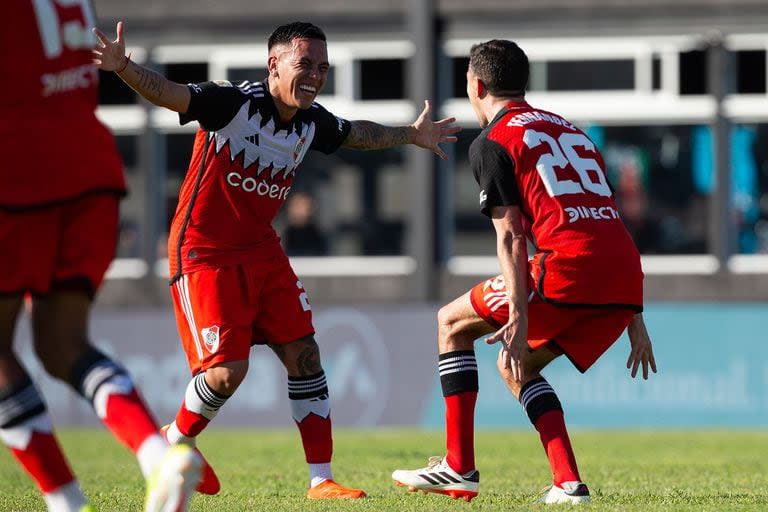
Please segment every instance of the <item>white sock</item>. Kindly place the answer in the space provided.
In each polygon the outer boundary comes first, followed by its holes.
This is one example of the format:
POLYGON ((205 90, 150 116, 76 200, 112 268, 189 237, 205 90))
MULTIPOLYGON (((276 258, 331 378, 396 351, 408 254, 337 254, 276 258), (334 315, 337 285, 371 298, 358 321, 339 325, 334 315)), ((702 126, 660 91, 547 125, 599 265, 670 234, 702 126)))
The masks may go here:
POLYGON ((73 481, 43 495, 44 500, 47 506, 48 512, 78 512, 80 508, 88 503, 81 489, 77 480, 73 481))
POLYGON ((327 480, 333 480, 330 461, 329 463, 313 464, 312 463, 308 464, 309 468, 310 483, 310 487, 314 487, 322 483, 327 480))
POLYGON ((190 446, 195 446, 195 438, 186 436, 182 434, 174 420, 170 425, 166 432, 166 436, 170 444, 186 444, 190 446))
POLYGON ((136 453, 136 456, 142 473, 145 479, 149 477, 160 462, 168 448, 168 444, 159 433, 147 437, 142 443, 136 453))

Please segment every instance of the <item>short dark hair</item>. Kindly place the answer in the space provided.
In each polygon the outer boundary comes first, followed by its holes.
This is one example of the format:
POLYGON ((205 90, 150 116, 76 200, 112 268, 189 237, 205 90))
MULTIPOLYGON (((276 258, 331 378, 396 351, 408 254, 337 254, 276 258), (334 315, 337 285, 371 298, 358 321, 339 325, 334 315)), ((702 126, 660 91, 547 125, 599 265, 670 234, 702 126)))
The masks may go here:
POLYGON ((524 51, 513 41, 495 39, 489 41, 473 45, 470 51, 469 66, 475 75, 483 82, 489 93, 495 96, 509 96, 524 95, 529 77, 529 61, 524 51))
POLYGON ((278 27, 273 31, 268 40, 268 50, 271 50, 273 46, 281 44, 287 44, 296 39, 317 39, 322 41, 326 41, 326 37, 322 29, 311 23, 305 22, 292 22, 278 27))

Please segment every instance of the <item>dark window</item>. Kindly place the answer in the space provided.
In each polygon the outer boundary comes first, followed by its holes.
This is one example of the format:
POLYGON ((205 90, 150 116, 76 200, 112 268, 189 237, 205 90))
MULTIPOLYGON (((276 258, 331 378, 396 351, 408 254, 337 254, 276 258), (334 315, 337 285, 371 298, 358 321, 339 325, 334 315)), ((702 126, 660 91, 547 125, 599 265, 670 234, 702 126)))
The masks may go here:
POLYGON ((405 71, 406 61, 402 59, 371 59, 359 61, 360 71, 360 100, 377 100, 400 99, 405 98, 405 71))
POLYGON ((117 135, 115 138, 116 144, 125 168, 129 172, 134 172, 138 161, 137 149, 138 145, 138 137, 134 135, 117 135))
POLYGON ((236 84, 240 83, 244 81, 257 82, 263 81, 268 75, 268 70, 263 67, 232 67, 227 69, 227 74, 226 79, 236 84))
POLYGON ((749 51, 740 51, 736 52, 735 64, 737 81, 736 88, 736 93, 753 93, 762 94, 766 93, 766 50, 751 50, 749 51))
POLYGON ((166 135, 166 167, 169 175, 178 176, 182 177, 186 174, 191 156, 195 133, 172 133, 166 135))
POLYGON ((693 95, 706 94, 707 88, 707 55, 705 51, 701 50, 695 50, 693 51, 680 53, 679 58, 679 86, 681 95, 693 95))
POLYGON ((466 98, 466 75, 469 63, 469 57, 456 57, 452 59, 452 97, 455 98, 466 98))
POLYGON ((131 89, 118 77, 116 73, 99 70, 99 104, 104 105, 116 105, 135 104, 137 101, 136 93, 131 89))
POLYGON ((660 57, 656 56, 653 56, 652 61, 652 90, 661 90, 661 66, 662 62, 660 57))
POLYGON ((208 63, 169 63, 165 65, 164 73, 167 78, 172 81, 183 84, 203 82, 208 80, 208 63))
POLYGON ((547 90, 554 91, 610 90, 626 90, 635 88, 635 73, 634 60, 620 60, 565 61, 550 61, 546 63, 547 90))

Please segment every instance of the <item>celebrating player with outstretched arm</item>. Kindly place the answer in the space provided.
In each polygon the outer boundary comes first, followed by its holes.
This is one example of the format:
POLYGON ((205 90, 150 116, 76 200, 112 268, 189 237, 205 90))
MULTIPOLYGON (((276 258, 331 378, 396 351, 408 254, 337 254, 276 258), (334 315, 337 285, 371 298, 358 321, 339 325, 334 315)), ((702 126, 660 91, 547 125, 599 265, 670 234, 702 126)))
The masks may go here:
MULTIPOLYGON (((440 143, 456 141, 454 118, 432 122, 429 102, 412 126, 388 127, 369 121, 350 121, 334 116, 314 101, 326 82, 329 66, 324 32, 312 24, 295 22, 277 28, 268 40, 268 78, 260 82, 233 83, 220 81, 181 85, 131 61, 125 54, 122 22, 117 24, 117 37, 114 41, 97 30, 101 46, 94 56, 101 69, 115 72, 132 88, 152 102, 180 113, 181 124, 196 120, 199 124, 190 165, 181 190, 168 244, 172 290, 177 322, 192 375, 179 411, 166 431, 169 442, 192 444, 235 391, 247 373, 250 346, 264 343, 274 351, 288 372, 288 391, 293 417, 299 429, 309 469, 309 498, 361 498, 365 492, 336 484, 331 473, 332 439, 328 388, 312 324, 311 306, 301 281, 295 276, 271 223, 290 191, 299 164, 310 149, 330 154, 342 146, 358 149, 377 149, 412 143, 445 158, 440 143)), ((220 483, 207 463, 198 490, 215 495, 220 483)))
POLYGON ((470 499, 478 494, 479 477, 474 458, 474 410, 478 389, 478 375, 473 342, 486 334, 488 344, 501 343, 497 366, 509 390, 518 399, 538 432, 551 467, 553 484, 542 499, 544 503, 588 503, 590 494, 579 474, 558 397, 540 372, 553 360, 563 354, 583 373, 628 329, 631 350, 627 364, 633 378, 641 366, 644 379, 656 368, 651 343, 642 319, 643 279, 638 251, 618 215, 600 153, 584 133, 562 117, 530 106, 524 98, 529 72, 527 56, 513 41, 493 40, 472 47, 467 78, 467 95, 483 130, 470 147, 470 161, 480 188, 480 211, 491 218, 497 237, 496 249, 503 274, 483 282, 439 311, 438 320, 439 373, 446 405, 447 456, 433 458, 427 467, 416 470, 397 470, 392 474, 396 483, 416 489, 470 499), (536 253, 528 260, 527 240, 535 244, 536 253))

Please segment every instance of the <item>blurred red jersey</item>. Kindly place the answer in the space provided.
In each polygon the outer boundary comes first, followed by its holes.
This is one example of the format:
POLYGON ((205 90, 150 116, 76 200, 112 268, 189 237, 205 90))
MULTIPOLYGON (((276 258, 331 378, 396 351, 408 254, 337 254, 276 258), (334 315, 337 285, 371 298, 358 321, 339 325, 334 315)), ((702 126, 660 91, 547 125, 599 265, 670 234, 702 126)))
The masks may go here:
POLYGON ((536 109, 523 102, 509 104, 481 133, 470 148, 470 158, 476 178, 481 187, 480 200, 482 211, 488 215, 492 206, 516 205, 520 207, 528 237, 537 249, 530 263, 536 293, 545 300, 554 304, 567 305, 628 307, 641 311, 643 302, 643 278, 639 254, 621 219, 605 174, 603 159, 591 140, 580 130, 562 117, 536 109))
POLYGON ((12 209, 42 206, 76 198, 92 192, 124 193, 125 187, 121 164, 112 135, 94 116, 98 98, 98 70, 92 63, 91 51, 96 37, 90 32, 94 22, 93 11, 89 0, 71 0, 64 2, 49 0, 6 0, 0 22, 0 150, 3 155, 3 164, 0 168, 0 208, 12 209))

